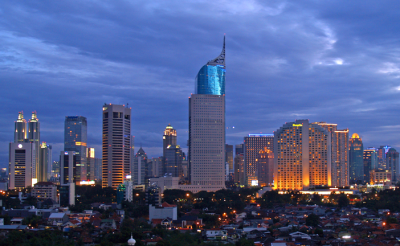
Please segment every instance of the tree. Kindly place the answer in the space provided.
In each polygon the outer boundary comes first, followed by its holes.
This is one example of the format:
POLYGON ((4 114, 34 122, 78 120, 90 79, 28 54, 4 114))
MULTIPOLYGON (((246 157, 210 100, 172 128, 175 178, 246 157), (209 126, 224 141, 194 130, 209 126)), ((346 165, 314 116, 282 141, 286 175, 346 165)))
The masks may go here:
POLYGON ((349 200, 346 195, 342 193, 342 194, 339 195, 338 200, 338 205, 340 208, 345 207, 349 205, 349 200))
POLYGON ((319 216, 313 213, 311 213, 306 219, 306 225, 309 226, 317 227, 319 223, 320 219, 319 216))

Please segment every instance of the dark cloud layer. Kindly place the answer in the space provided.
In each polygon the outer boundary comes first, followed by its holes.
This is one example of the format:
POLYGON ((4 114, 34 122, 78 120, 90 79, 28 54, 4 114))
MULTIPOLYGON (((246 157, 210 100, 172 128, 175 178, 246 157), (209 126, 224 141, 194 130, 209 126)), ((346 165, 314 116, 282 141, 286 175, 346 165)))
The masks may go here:
POLYGON ((223 36, 226 32, 227 62, 226 102, 227 144, 240 144, 246 134, 256 132, 271 133, 286 122, 302 118, 337 123, 339 128, 349 128, 351 133, 358 132, 367 146, 389 145, 400 148, 399 132, 400 54, 399 20, 398 11, 400 3, 395 1, 255 1, 133 1, 28 1, 6 0, 0 2, 0 62, 1 104, 0 167, 8 164, 8 143, 13 141, 14 121, 19 111, 24 110, 26 119, 30 117, 30 112, 36 110, 41 123, 42 140, 54 145, 54 155, 63 148, 63 125, 65 115, 82 115, 88 118, 88 143, 96 148, 100 157, 101 133, 101 108, 104 103, 129 104, 132 108, 132 132, 137 146, 142 145, 151 157, 161 155, 163 129, 170 122, 178 131, 178 143, 186 147, 188 123, 188 98, 194 89, 194 78, 201 66, 220 53, 223 36))

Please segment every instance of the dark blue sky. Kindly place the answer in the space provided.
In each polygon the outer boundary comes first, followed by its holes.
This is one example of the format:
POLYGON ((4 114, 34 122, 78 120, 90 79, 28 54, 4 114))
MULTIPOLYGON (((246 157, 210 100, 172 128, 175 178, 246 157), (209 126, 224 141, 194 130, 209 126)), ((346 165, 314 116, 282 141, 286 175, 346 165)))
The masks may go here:
POLYGON ((63 145, 63 128, 65 115, 80 115, 88 117, 88 145, 96 147, 99 157, 101 142, 101 112, 103 103, 126 104, 132 105, 132 134, 136 136, 136 147, 141 145, 151 158, 162 154, 162 131, 169 122, 178 130, 178 143, 186 149, 188 121, 188 98, 194 89, 194 78, 201 66, 221 53, 223 34, 226 33, 226 108, 227 144, 239 144, 248 133, 271 133, 286 122, 304 118, 338 124, 339 129, 348 128, 351 133, 358 132, 363 139, 365 147, 385 145, 400 147, 399 99, 400 91, 400 22, 399 17, 400 1, 349 1, 250 1, 228 0, 198 1, 165 0, 109 1, 70 0, 66 1, 32 1, 4 0, 0 3, 0 61, 1 105, 0 166, 8 166, 8 143, 13 141, 14 121, 22 109, 28 119, 32 110, 36 110, 41 124, 41 139, 53 145, 53 156, 57 156, 63 145))

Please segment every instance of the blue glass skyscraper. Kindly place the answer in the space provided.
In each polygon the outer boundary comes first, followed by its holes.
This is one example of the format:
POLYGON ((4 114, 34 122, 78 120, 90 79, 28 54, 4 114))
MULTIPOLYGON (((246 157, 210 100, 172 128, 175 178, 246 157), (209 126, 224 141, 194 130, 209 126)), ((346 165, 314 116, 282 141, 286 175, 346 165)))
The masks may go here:
POLYGON ((195 80, 195 94, 221 95, 225 95, 225 71, 226 73, 225 66, 225 38, 224 36, 223 49, 220 55, 216 58, 210 61, 201 68, 198 73, 195 80))
POLYGON ((216 191, 225 188, 225 67, 225 36, 222 51, 218 57, 206 63, 199 71, 195 79, 195 92, 189 99, 189 163, 188 174, 191 185, 184 188, 193 192, 198 192, 202 190, 211 191, 216 191))

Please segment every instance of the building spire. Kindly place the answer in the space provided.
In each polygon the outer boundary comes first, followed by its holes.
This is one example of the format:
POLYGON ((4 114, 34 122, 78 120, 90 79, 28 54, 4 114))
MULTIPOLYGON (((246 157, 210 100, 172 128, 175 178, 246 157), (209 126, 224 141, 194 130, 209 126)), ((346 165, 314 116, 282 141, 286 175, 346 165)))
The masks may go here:
POLYGON ((225 36, 224 34, 223 44, 223 48, 219 56, 214 59, 209 61, 207 64, 208 65, 222 65, 224 69, 225 67, 225 36))

